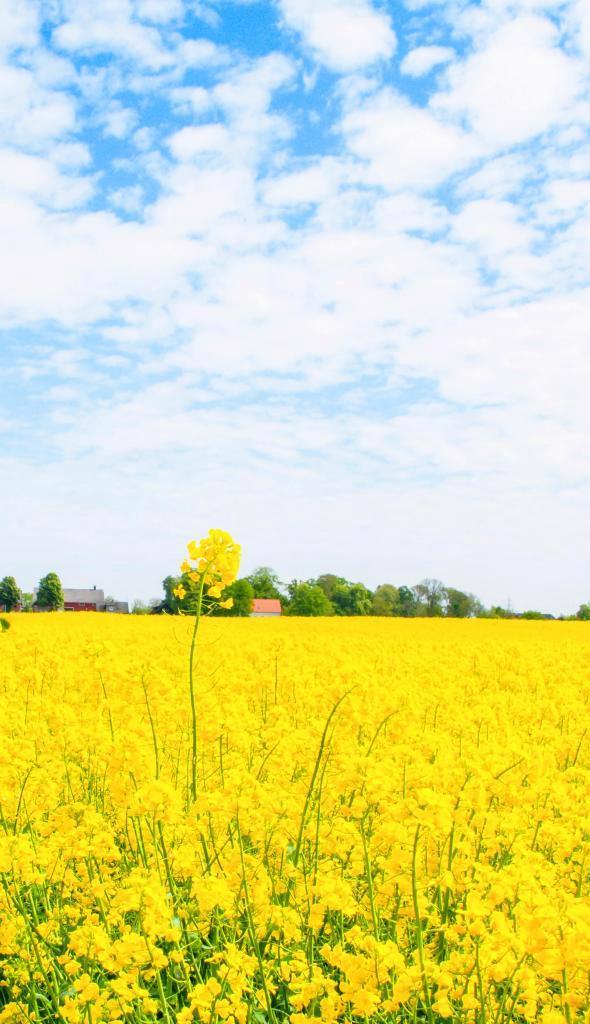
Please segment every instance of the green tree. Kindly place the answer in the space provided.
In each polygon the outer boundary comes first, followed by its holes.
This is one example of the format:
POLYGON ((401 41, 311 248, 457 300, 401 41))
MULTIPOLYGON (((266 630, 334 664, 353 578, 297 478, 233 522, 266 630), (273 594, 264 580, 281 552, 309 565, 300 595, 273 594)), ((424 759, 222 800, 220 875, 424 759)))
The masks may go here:
POLYGON ((261 566, 254 570, 254 572, 245 578, 252 586, 254 598, 275 599, 281 599, 282 595, 280 589, 281 584, 279 578, 272 568, 265 566, 261 566))
POLYGON ((446 597, 446 589, 441 580, 426 578, 413 588, 418 599, 418 613, 430 617, 439 617, 445 615, 446 597))
POLYGON ((322 574, 314 581, 309 581, 320 587, 329 601, 332 601, 334 588, 339 585, 347 585, 347 581, 345 578, 331 574, 322 574))
POLYGON ((383 584, 378 586, 373 595, 372 604, 372 614, 378 616, 391 616, 395 614, 395 610, 399 601, 399 592, 398 588, 391 584, 383 584))
POLYGON ((15 578, 11 576, 5 576, 0 582, 0 606, 4 606, 4 611, 9 612, 19 605, 22 596, 20 590, 17 585, 15 578))
POLYGON ((157 609, 157 613, 175 614, 179 614, 179 605, 180 603, 172 591, 181 584, 181 577, 169 575, 162 582, 162 586, 164 590, 164 597, 157 609))
POLYGON ((536 610, 528 610, 519 614, 519 618, 523 619, 532 620, 541 620, 553 617, 536 610))
POLYGON ((581 604, 576 615, 576 619, 584 621, 590 621, 590 603, 584 603, 586 604, 581 604))
POLYGON ((418 599, 413 589, 405 585, 398 587, 398 600, 393 612, 394 615, 402 617, 416 617, 418 610, 418 599))
POLYGON ((31 592, 22 592, 22 612, 31 612, 33 607, 34 599, 34 594, 31 592))
POLYGON ((349 616, 370 615, 372 605, 372 593, 361 583, 340 583, 335 585, 332 595, 332 604, 337 615, 349 616))
POLYGON ((447 617, 462 618, 482 616, 485 609, 481 602, 474 594, 466 593, 454 588, 450 587, 446 589, 446 613, 447 617))
POLYGON ((254 595, 253 588, 248 579, 242 578, 235 581, 223 590, 222 600, 233 598, 234 603, 232 609, 224 609, 216 605, 213 611, 214 616, 233 617, 248 617, 251 613, 254 595))
POLYGON ((62 585, 58 575, 54 572, 50 572, 40 580, 37 590, 36 602, 38 606, 49 611, 57 610, 63 607, 64 599, 62 585))
POLYGON ((288 588, 290 599, 288 614, 294 616, 330 616, 334 614, 334 607, 327 597, 323 589, 313 581, 303 582, 293 581, 288 588))
POLYGON ((446 592, 447 596, 446 616, 456 618, 465 618, 470 616, 471 612, 471 606, 470 595, 455 588, 449 587, 446 592))
POLYGON ((490 609, 490 617, 494 618, 505 619, 511 619, 515 617, 514 612, 510 609, 505 608, 501 606, 492 606, 490 609))

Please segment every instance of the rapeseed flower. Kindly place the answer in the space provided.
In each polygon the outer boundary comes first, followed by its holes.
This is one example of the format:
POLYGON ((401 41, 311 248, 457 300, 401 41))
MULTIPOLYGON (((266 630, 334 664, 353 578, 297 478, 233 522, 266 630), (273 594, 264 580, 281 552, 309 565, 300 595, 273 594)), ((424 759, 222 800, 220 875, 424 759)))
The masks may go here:
MULTIPOLYGON (((146 1021, 252 1024, 459 1022, 465 1024, 586 1024, 590 1005, 590 739, 585 729, 590 696, 590 634, 583 623, 468 622, 376 620, 272 620, 204 619, 194 666, 199 702, 196 795, 192 796, 193 754, 186 654, 195 628, 190 618, 50 615, 13 617, 2 644, 0 786, 0 1023, 146 1021)), ((219 602, 238 569, 239 551, 229 535, 215 531, 191 545, 182 571, 219 602)))

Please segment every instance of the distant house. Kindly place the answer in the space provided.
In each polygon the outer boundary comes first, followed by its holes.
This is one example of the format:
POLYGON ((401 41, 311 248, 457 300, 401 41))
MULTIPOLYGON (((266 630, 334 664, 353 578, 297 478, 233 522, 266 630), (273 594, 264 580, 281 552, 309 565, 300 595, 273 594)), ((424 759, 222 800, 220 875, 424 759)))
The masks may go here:
MULTIPOLYGON (((129 610, 128 602, 116 601, 108 596, 105 600, 104 590, 94 587, 90 589, 74 588, 63 588, 64 603, 63 610, 67 612, 78 612, 82 611, 105 612, 128 614, 129 610)), ((42 612, 48 610, 37 603, 37 590, 33 594, 32 610, 36 612, 42 612)))
POLYGON ((92 611, 129 614, 129 607, 127 602, 116 601, 110 598, 105 599, 104 590, 93 587, 92 589, 64 588, 64 611, 92 611))
POLYGON ((277 599, 262 599, 254 598, 252 606, 251 617, 278 617, 282 615, 281 602, 277 599))
POLYGON ((104 591, 93 587, 92 589, 68 588, 64 588, 63 592, 64 596, 64 611, 105 611, 106 608, 104 591))

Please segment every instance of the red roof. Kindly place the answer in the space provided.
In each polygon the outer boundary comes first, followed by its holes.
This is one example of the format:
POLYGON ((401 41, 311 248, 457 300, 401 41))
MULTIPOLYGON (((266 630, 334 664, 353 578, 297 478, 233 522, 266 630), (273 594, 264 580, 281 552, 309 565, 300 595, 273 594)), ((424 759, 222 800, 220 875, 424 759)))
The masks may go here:
POLYGON ((281 602, 277 599, 258 599, 254 598, 252 606, 252 613, 281 614, 281 602))

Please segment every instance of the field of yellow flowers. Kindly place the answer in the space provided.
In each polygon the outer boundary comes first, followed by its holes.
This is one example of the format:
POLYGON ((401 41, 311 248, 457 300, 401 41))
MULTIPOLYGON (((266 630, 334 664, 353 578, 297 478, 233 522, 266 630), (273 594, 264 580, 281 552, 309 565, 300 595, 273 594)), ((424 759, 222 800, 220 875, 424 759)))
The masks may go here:
POLYGON ((590 630, 582 623, 352 619, 294 620, 208 619, 201 624, 194 674, 197 732, 196 800, 191 793, 191 734, 187 658, 193 622, 188 618, 48 614, 11 616, 11 629, 0 636, 0 1022, 198 1021, 202 1024, 303 1024, 307 1021, 429 1022, 445 1019, 486 1024, 528 1021, 563 1024, 589 1019, 590 933, 590 736, 587 731, 590 694, 590 630))

